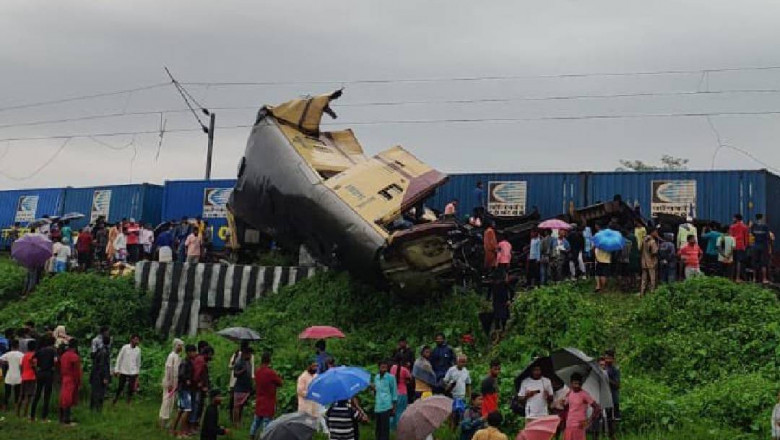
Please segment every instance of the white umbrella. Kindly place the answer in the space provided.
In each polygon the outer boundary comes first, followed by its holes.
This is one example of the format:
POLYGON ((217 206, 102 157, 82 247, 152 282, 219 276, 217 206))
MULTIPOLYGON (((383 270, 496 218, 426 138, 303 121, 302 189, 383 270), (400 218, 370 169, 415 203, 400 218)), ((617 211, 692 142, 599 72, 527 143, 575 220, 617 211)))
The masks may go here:
POLYGON ((608 378, 606 374, 593 359, 578 349, 574 348, 565 348, 552 353, 551 356, 553 367, 557 376, 566 383, 570 383, 572 374, 578 373, 583 376, 583 381, 582 387, 593 399, 597 401, 602 408, 613 408, 613 403, 608 378))

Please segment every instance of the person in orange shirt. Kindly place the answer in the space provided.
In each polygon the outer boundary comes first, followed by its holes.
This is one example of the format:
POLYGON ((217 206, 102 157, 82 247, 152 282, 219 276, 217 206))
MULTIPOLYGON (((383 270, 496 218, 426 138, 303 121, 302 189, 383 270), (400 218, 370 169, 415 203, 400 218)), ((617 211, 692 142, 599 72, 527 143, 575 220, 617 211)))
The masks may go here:
POLYGON ((485 230, 483 239, 484 255, 484 272, 486 273, 492 270, 496 266, 496 262, 498 249, 498 243, 494 224, 490 222, 485 230))
POLYGON ((696 277, 700 275, 700 262, 703 252, 696 242, 696 237, 691 235, 687 239, 687 244, 681 247, 678 252, 684 266, 685 279, 688 279, 696 277))
POLYGON ((457 211, 457 207, 459 203, 459 199, 453 199, 452 201, 445 206, 444 213, 445 218, 455 218, 456 216, 457 211))

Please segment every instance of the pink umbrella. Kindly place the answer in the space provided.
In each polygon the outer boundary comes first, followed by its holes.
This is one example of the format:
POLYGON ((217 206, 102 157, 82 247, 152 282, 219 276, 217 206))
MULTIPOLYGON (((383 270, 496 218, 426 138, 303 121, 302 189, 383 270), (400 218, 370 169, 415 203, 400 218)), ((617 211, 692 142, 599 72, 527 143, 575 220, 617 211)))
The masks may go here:
POLYGON ((548 219, 539 224, 537 228, 543 229, 564 230, 568 230, 572 228, 570 224, 559 219, 548 219))
POLYGON ((313 326, 306 329, 299 335, 299 339, 316 339, 339 338, 345 338, 345 335, 337 328, 329 326, 313 326))
POLYGON ((516 440, 551 440, 556 433, 560 420, 559 416, 547 416, 534 419, 528 422, 523 430, 517 436, 516 440))
POLYGON ((433 396, 426 399, 417 400, 404 411, 398 423, 397 433, 396 438, 407 440, 422 440, 431 434, 443 424, 451 414, 453 402, 450 398, 443 396, 433 396))

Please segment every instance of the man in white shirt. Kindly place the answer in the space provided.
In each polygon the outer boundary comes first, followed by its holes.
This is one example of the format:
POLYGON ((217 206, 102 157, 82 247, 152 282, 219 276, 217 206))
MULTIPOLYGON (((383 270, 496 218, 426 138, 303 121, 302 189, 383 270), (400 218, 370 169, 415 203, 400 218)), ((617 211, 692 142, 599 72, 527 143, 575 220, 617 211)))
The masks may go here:
POLYGON ((163 393, 162 402, 159 414, 160 424, 161 428, 166 429, 176 400, 178 380, 178 373, 181 362, 180 354, 184 348, 184 342, 179 338, 173 340, 173 348, 167 357, 164 369, 164 374, 162 382, 163 393))
POLYGON ((532 370, 531 376, 523 380, 518 395, 522 401, 523 399, 526 404, 526 419, 532 419, 542 417, 549 415, 548 405, 553 401, 554 393, 551 382, 548 378, 542 376, 542 370, 540 366, 534 366, 532 370))
POLYGON ((127 403, 130 404, 137 385, 138 376, 140 372, 141 363, 140 338, 136 333, 131 338, 129 344, 125 344, 121 349, 116 359, 114 375, 119 377, 117 391, 113 403, 115 405, 122 393, 126 385, 127 388, 127 403))
POLYGON ((71 248, 63 238, 63 243, 58 247, 56 252, 55 271, 58 273, 66 272, 67 268, 68 262, 72 254, 71 248))
POLYGON ((449 391, 454 399, 458 399, 466 401, 466 396, 470 395, 471 380, 469 371, 465 367, 467 360, 466 355, 459 355, 455 366, 450 367, 446 373, 443 381, 449 391))
POLYGON ((150 224, 145 224, 139 231, 139 244, 142 248, 143 258, 147 260, 151 259, 152 249, 153 244, 154 240, 154 233, 150 224))
POLYGON ((4 407, 9 408, 9 398, 13 389, 16 404, 19 401, 22 381, 21 376, 21 361, 24 355, 19 349, 19 340, 11 340, 9 351, 0 356, 0 363, 9 366, 5 376, 5 388, 4 407))

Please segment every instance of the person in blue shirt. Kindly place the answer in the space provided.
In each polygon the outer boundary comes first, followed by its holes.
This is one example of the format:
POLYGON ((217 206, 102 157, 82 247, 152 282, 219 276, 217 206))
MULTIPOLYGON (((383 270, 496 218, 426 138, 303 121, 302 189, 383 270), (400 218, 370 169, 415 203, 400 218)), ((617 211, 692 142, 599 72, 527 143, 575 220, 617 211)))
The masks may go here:
POLYGON ((437 384, 440 384, 446 374, 447 370, 455 364, 456 358, 453 350, 447 343, 443 333, 438 333, 435 337, 436 346, 433 349, 430 360, 437 380, 437 384))
POLYGON ((374 410, 375 416, 375 440, 390 440, 390 417, 394 415, 398 398, 397 391, 397 383, 395 377, 389 373, 390 362, 386 360, 379 363, 379 372, 374 378, 372 389, 375 394, 375 406, 374 410))
POLYGON ((712 226, 708 226, 704 228, 704 232, 701 238, 706 241, 706 244, 704 258, 704 269, 706 274, 713 275, 717 273, 718 259, 718 251, 717 244, 718 240, 722 235, 722 233, 718 231, 716 227, 712 226))
POLYGON ((484 215, 485 205, 485 196, 483 188, 483 185, 481 181, 477 181, 475 187, 473 191, 473 200, 475 212, 481 217, 484 215))
POLYGON ((527 269, 527 288, 537 287, 541 284, 540 273, 541 243, 541 239, 539 236, 539 231, 535 229, 531 231, 531 239, 529 249, 527 269))
POLYGON ((331 356, 326 350, 326 344, 325 340, 318 340, 315 344, 316 357, 317 367, 317 374, 321 374, 328 370, 329 364, 332 360, 331 356))

